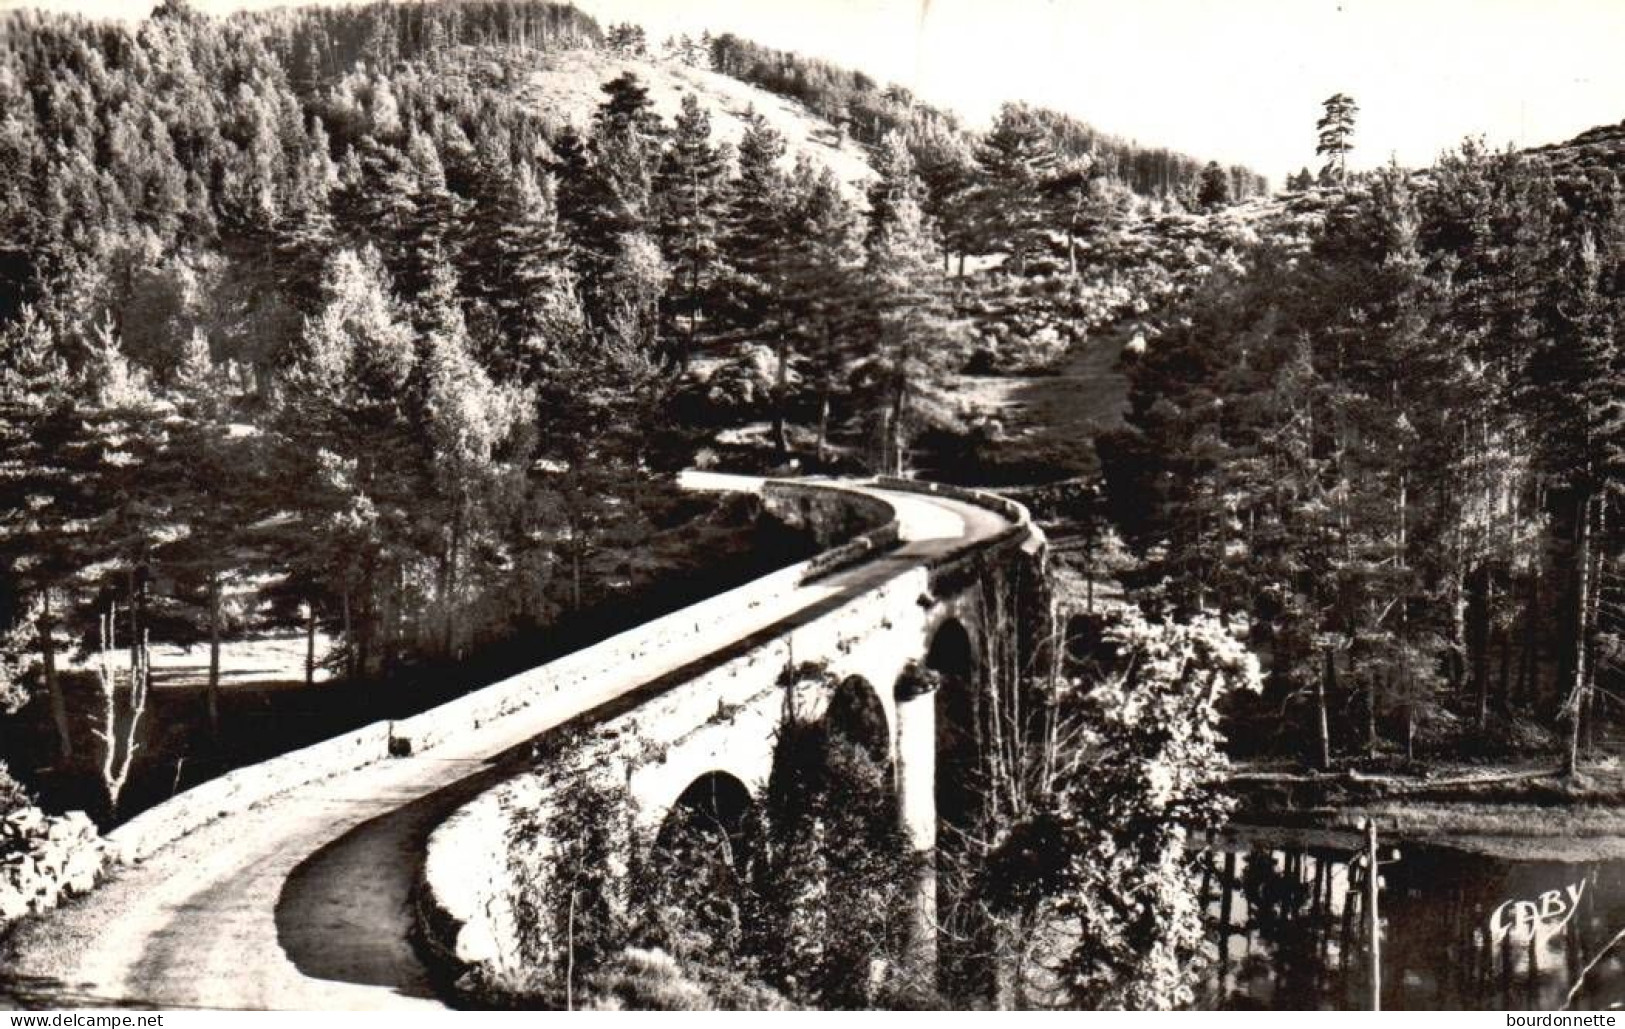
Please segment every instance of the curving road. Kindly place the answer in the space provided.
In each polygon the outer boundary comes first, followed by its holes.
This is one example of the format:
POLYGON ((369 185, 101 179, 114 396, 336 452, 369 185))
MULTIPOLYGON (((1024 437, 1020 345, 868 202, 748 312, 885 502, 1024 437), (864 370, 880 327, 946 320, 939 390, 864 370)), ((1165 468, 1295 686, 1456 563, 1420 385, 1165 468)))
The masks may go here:
MULTIPOLYGON (((19 927, 0 962, 0 1001, 27 1007, 118 1007, 262 1009, 373 1009, 441 1003, 408 938, 411 893, 428 833, 459 805, 524 765, 535 737, 584 712, 561 702, 537 704, 419 755, 390 760, 299 788, 239 815, 213 823, 120 873, 93 894, 39 921, 19 927)), ((775 603, 744 611, 716 631, 614 669, 626 692, 699 659, 729 643, 822 604, 858 594, 921 562, 1008 529, 1011 523, 989 510, 944 498, 862 487, 894 504, 905 545, 879 558, 794 589, 775 603)), ((684 484, 695 489, 759 489, 761 480, 690 473, 684 484)))

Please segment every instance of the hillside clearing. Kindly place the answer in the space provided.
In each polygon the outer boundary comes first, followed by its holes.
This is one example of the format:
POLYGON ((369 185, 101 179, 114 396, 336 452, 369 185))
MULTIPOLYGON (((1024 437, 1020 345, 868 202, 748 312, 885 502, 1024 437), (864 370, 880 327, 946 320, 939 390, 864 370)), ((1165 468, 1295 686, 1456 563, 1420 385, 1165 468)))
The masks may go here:
POLYGON ((863 148, 850 140, 841 140, 835 128, 800 105, 721 74, 676 63, 627 58, 596 50, 576 49, 547 54, 544 67, 533 73, 522 97, 558 120, 586 128, 602 99, 601 84, 631 72, 646 86, 655 111, 668 123, 676 118, 684 95, 695 92, 711 115, 714 139, 736 146, 745 132, 747 116, 753 109, 786 139, 786 168, 802 156, 830 169, 846 187, 851 198, 859 199, 875 176, 863 148))

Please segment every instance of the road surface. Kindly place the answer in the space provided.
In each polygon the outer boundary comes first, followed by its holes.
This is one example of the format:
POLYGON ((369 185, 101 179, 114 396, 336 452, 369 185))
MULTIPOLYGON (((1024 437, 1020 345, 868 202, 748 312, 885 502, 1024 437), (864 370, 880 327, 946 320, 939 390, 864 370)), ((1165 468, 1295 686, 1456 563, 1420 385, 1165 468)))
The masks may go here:
MULTIPOLYGON (((428 834, 459 805, 525 766, 534 737, 583 713, 562 697, 521 711, 416 756, 389 760, 293 790, 249 811, 215 822, 120 873, 94 894, 17 930, 0 959, 0 1003, 47 1008, 106 1006, 158 1008, 293 1009, 369 1009, 442 1005, 408 938, 411 894, 428 834)), ((613 669, 627 692, 840 594, 855 596, 930 557, 1000 533, 1010 522, 990 511, 946 498, 875 490, 897 509, 904 546, 881 557, 792 590, 777 602, 741 612, 715 632, 613 669)), ((692 474, 686 484, 697 489, 754 489, 761 481, 692 474)))

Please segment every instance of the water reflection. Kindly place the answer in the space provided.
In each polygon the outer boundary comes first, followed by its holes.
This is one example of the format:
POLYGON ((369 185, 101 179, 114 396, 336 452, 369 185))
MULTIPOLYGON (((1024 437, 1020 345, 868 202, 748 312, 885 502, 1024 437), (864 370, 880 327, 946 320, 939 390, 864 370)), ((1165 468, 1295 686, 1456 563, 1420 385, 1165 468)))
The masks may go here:
MULTIPOLYGON (((1400 843, 1396 859, 1381 867, 1382 1004, 1385 1009, 1559 1009, 1583 970, 1594 961, 1571 1005, 1575 1010, 1625 1007, 1625 940, 1609 947, 1625 926, 1625 862, 1509 861, 1442 847, 1400 843)), ((1203 902, 1220 955, 1203 989, 1202 1002, 1209 1007, 1298 1009, 1370 1007, 1369 940, 1363 862, 1351 862, 1362 841, 1351 835, 1314 844, 1277 845, 1236 838, 1217 841, 1207 856, 1202 878, 1203 902)), ((1384 841, 1384 857, 1393 856, 1393 844, 1384 841)))

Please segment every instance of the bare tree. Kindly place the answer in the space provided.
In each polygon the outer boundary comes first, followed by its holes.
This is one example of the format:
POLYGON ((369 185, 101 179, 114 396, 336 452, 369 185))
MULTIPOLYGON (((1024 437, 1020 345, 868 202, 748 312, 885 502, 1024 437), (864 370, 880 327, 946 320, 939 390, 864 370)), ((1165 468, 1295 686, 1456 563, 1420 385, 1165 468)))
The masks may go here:
POLYGON ((117 614, 115 603, 100 619, 100 647, 95 665, 99 690, 102 698, 102 726, 93 732, 103 745, 102 780, 110 813, 116 813, 138 746, 137 740, 148 697, 150 678, 147 635, 144 629, 137 644, 129 649, 129 667, 125 675, 128 686, 128 721, 120 729, 119 674, 115 667, 117 614))

